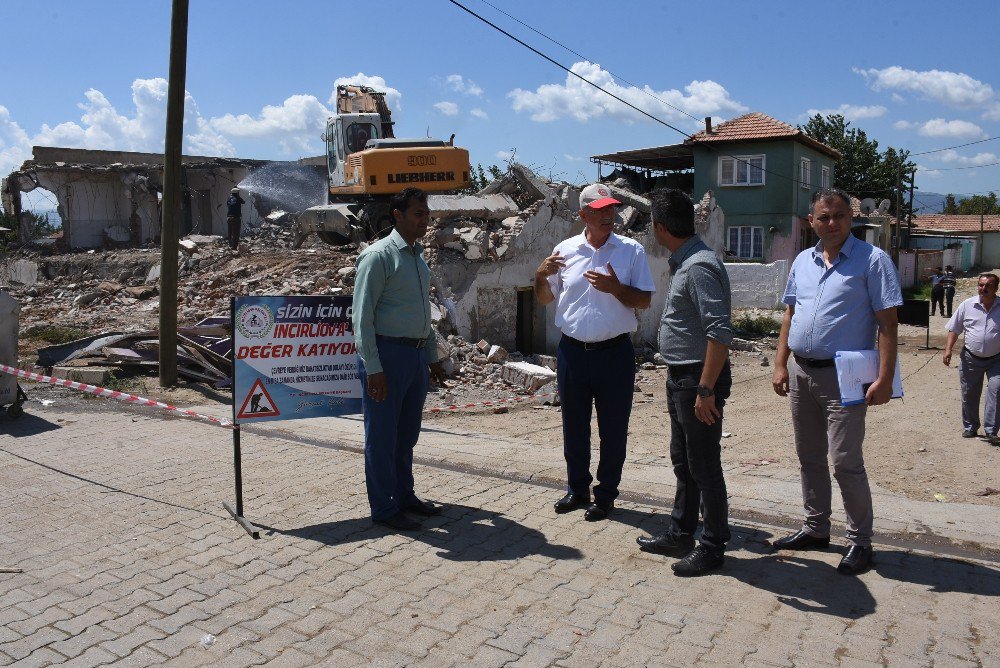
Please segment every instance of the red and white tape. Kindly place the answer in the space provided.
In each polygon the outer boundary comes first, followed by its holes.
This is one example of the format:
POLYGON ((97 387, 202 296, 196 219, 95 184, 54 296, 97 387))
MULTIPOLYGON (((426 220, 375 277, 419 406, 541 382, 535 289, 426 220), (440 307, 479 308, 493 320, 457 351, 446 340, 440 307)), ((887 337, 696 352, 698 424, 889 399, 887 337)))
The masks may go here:
POLYGON ((525 396, 519 396, 492 401, 454 405, 435 407, 427 410, 426 412, 434 413, 479 407, 496 407, 511 403, 518 403, 558 395, 557 391, 548 393, 536 394, 525 396))
POLYGON ((69 380, 65 380, 30 372, 11 366, 0 364, 0 371, 25 379, 62 386, 100 396, 112 398, 131 403, 159 408, 178 413, 184 416, 208 421, 222 427, 233 428, 232 420, 202 414, 131 394, 69 380))

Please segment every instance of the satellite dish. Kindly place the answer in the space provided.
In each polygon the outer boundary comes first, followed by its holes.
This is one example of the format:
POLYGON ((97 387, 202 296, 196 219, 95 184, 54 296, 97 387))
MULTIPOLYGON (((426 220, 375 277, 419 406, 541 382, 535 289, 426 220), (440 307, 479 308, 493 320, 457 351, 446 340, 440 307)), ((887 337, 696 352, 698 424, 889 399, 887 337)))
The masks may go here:
POLYGON ((885 215, 888 211, 891 203, 889 199, 884 199, 880 202, 879 202, 877 210, 880 215, 885 215))
POLYGON ((860 201, 860 210, 863 215, 867 216, 875 210, 876 206, 874 199, 870 198, 866 198, 860 201))

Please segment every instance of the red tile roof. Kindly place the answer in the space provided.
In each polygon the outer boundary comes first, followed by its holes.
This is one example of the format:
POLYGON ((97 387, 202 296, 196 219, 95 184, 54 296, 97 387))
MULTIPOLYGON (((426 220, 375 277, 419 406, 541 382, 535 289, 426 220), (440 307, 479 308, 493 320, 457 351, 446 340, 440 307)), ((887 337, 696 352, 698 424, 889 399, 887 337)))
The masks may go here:
MULTIPOLYGON (((978 233, 981 229, 980 215, 927 214, 914 216, 912 220, 914 227, 924 230, 936 230, 967 233, 978 233)), ((993 232, 1000 232, 1000 215, 985 215, 982 221, 982 231, 993 232)))
POLYGON ((711 135, 704 130, 695 134, 683 143, 688 144, 764 140, 773 140, 787 138, 797 140, 836 159, 840 159, 841 155, 834 149, 810 137, 791 125, 759 112, 752 112, 720 124, 713 128, 711 135))

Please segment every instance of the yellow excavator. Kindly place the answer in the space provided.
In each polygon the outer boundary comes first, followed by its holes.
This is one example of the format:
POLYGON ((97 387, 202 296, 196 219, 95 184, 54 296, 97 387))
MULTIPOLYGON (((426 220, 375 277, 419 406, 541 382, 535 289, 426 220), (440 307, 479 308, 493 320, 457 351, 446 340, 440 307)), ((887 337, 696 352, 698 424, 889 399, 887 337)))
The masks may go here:
POLYGON ((322 138, 325 143, 328 180, 328 204, 307 209, 298 215, 296 221, 296 247, 310 234, 315 231, 322 240, 332 245, 369 241, 385 235, 393 226, 388 207, 389 197, 413 185, 429 192, 451 191, 470 184, 470 167, 468 150, 453 146, 454 135, 447 141, 427 138, 407 139, 395 138, 390 112, 384 93, 366 86, 337 85, 336 116, 329 118, 322 138))

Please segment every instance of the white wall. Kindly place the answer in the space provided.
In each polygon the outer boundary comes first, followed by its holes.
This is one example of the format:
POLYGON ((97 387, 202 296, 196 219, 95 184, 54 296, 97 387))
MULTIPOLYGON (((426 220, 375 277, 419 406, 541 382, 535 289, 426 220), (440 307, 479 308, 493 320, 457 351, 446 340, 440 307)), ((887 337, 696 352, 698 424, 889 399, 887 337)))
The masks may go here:
POLYGON ((767 264, 745 263, 726 263, 725 267, 730 278, 733 308, 773 308, 781 305, 790 265, 789 260, 780 260, 767 264))

